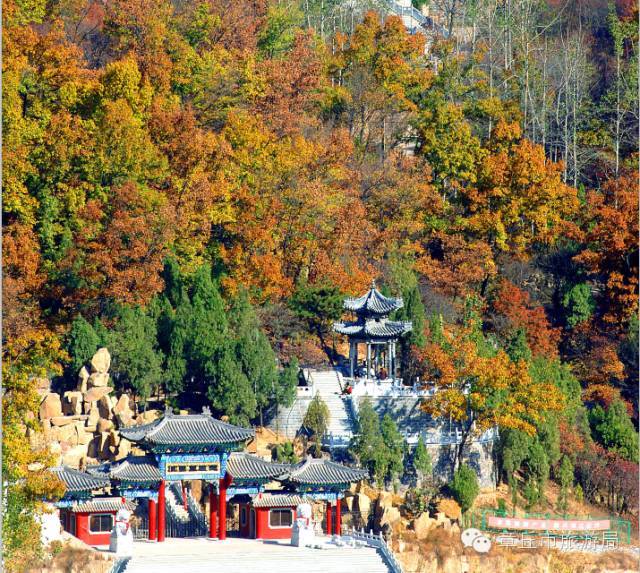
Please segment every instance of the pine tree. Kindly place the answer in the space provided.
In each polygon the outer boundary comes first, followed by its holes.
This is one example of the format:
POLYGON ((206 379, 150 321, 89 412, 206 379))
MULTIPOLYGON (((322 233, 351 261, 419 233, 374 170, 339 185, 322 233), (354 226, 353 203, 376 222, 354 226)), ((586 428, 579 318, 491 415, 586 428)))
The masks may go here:
POLYGON ((276 404, 288 407, 292 405, 295 399, 300 367, 297 358, 292 358, 290 362, 278 373, 278 381, 276 386, 275 397, 276 404))
POLYGON ((357 431, 352 447, 354 452, 363 466, 368 468, 369 472, 374 478, 377 484, 381 486, 387 476, 389 468, 387 447, 382 436, 380 420, 369 399, 365 399, 360 405, 358 410, 357 431))
POLYGON ((276 365, 276 356, 260 326, 258 319, 253 308, 250 304, 246 292, 242 292, 234 298, 228 315, 230 328, 235 338, 235 351, 243 372, 252 385, 260 416, 260 422, 262 426, 263 410, 267 407, 273 398, 278 375, 276 365))
POLYGON ((432 460, 424 442, 422 435, 421 435, 416 446, 413 457, 412 465, 420 484, 425 478, 430 479, 433 470, 432 465, 432 460))
POLYGON ((257 404, 250 382, 244 374, 237 360, 233 343, 229 341, 216 351, 212 358, 205 363, 205 376, 208 384, 207 395, 213 407, 219 414, 228 416, 231 423, 247 426, 251 419, 255 417, 257 404))
POLYGON ((71 366, 73 374, 77 374, 78 370, 89 361, 100 345, 100 340, 98 335, 91 325, 82 315, 78 315, 78 317, 73 321, 68 338, 67 348, 68 352, 71 357, 71 366))
POLYGON ((319 394, 316 394, 310 403, 304 418, 303 425, 312 431, 315 442, 315 456, 319 457, 323 438, 327 428, 330 417, 330 413, 328 407, 319 394))
POLYGON ((558 510, 566 513, 568 506, 568 498, 569 488, 572 486, 574 477, 574 467, 570 460, 567 456, 563 456, 558 475, 558 480, 560 484, 560 493, 558 499, 558 510))
POLYGON ((453 479, 449 486, 454 498, 459 504, 463 512, 468 511, 472 506, 479 492, 479 486, 477 476, 474 470, 466 464, 462 464, 454 475, 453 479))
POLYGON ((163 381, 162 361, 163 357, 157 346, 157 337, 156 322, 139 307, 124 307, 119 310, 117 323, 108 336, 107 344, 110 350, 112 358, 111 372, 117 382, 121 387, 128 386, 145 402, 163 381))
POLYGON ((387 412, 383 417, 380 423, 380 430, 385 447, 387 459, 387 472, 385 477, 392 482, 403 472, 403 437, 400 433, 395 422, 387 412))

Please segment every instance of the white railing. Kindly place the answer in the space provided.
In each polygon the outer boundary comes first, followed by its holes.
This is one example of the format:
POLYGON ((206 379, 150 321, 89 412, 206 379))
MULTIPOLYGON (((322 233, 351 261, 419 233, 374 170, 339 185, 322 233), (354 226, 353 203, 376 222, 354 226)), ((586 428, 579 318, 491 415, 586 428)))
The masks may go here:
POLYGON ((361 541, 372 547, 380 550, 384 557, 392 573, 403 573, 401 566, 388 543, 381 534, 376 535, 371 531, 368 533, 365 532, 364 528, 359 531, 354 528, 348 530, 348 534, 356 540, 361 541))
POLYGON ((350 445, 353 434, 351 433, 346 433, 326 432, 323 438, 322 442, 325 447, 334 448, 344 448, 350 445))
POLYGON ((344 378, 344 381, 350 385, 352 389, 350 395, 354 397, 429 397, 434 395, 435 389, 424 389, 420 385, 408 386, 404 386, 399 378, 395 383, 391 380, 380 380, 373 378, 344 378))

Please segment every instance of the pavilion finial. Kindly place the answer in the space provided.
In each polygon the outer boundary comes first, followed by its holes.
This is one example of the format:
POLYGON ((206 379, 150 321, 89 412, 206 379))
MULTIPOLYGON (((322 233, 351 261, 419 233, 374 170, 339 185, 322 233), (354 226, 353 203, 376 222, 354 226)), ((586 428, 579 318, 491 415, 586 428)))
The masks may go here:
POLYGON ((170 404, 166 403, 165 406, 164 416, 167 417, 171 417, 174 415, 173 410, 170 404))
POLYGON ((211 416, 211 411, 209 407, 210 406, 205 405, 202 409, 202 414, 207 416, 211 416))
POLYGON ((376 281, 374 277, 371 282, 371 289, 374 289, 378 288, 376 286, 376 281))

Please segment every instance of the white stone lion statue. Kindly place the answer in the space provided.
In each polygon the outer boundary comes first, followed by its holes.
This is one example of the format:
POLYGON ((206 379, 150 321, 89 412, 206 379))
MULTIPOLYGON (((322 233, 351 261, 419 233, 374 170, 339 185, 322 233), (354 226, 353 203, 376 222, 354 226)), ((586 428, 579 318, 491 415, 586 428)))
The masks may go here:
POLYGON ((296 518, 293 526, 291 542, 293 546, 302 547, 312 545, 315 539, 315 534, 312 521, 312 509, 310 504, 306 503, 302 503, 296 507, 296 518))
POLYGON ((133 550, 133 534, 129 523, 131 516, 131 512, 124 507, 118 510, 113 528, 110 535, 110 551, 115 553, 118 556, 132 556, 133 550))

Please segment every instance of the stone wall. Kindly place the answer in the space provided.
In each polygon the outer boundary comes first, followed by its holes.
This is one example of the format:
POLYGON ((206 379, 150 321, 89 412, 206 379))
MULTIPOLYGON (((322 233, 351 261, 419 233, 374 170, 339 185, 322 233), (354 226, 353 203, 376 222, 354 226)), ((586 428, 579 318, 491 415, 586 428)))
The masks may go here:
MULTIPOLYGON (((496 487, 496 481, 493 452, 494 446, 494 442, 483 443, 477 442, 473 442, 465 448, 463 456, 463 461, 475 470, 477 474, 480 487, 484 489, 492 489, 496 487)), ((428 445, 427 448, 432 459, 433 467, 433 474, 436 479, 446 483, 451 480, 453 476, 453 463, 455 452, 455 446, 435 445, 428 445)))

